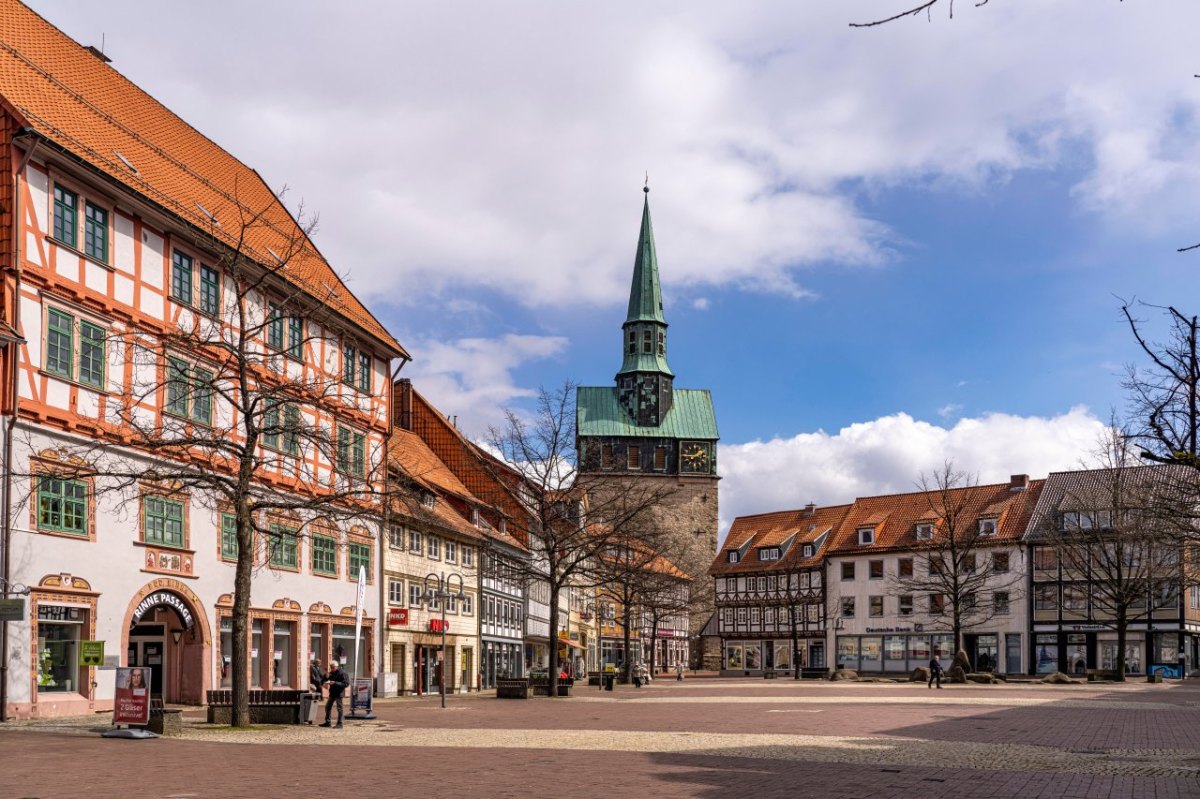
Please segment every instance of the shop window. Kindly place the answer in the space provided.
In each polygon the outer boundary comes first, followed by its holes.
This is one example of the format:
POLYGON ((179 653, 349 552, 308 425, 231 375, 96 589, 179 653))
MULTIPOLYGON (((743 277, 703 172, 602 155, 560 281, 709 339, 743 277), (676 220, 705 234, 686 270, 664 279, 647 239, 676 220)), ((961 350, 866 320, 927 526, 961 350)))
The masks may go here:
POLYGON ((262 664, 264 657, 263 639, 264 633, 264 621, 260 619, 251 619, 251 668, 250 685, 265 688, 269 687, 269 677, 264 677, 262 670, 262 664))
POLYGON ((366 582, 373 582, 373 578, 371 566, 371 553, 372 549, 370 544, 352 541, 349 545, 349 578, 353 581, 357 581, 360 569, 365 570, 366 582))
POLYGON ((78 664, 78 649, 88 617, 88 611, 82 608, 45 604, 38 607, 37 635, 38 643, 36 668, 37 692, 70 692, 87 693, 86 688, 80 684, 80 668, 78 664))
POLYGON ((273 645, 272 650, 273 678, 272 683, 274 687, 294 686, 293 661, 293 636, 294 622, 276 620, 273 624, 273 645))
POLYGON ((311 539, 311 566, 313 573, 329 576, 337 576, 337 544, 334 538, 326 535, 314 534, 311 539))
POLYGON ((219 684, 221 688, 229 689, 232 685, 232 655, 233 649, 232 640, 232 619, 227 616, 222 616, 219 623, 220 635, 219 666, 219 684))
POLYGON ((273 524, 269 528, 268 544, 269 564, 274 567, 288 569, 298 569, 298 539, 296 530, 273 524))
POLYGON ((87 537, 88 531, 87 487, 83 482, 45 476, 37 478, 37 510, 38 530, 64 533, 87 537))
POLYGON ((185 547, 184 522, 184 504, 178 501, 170 500, 160 496, 143 496, 143 543, 180 548, 185 547))
POLYGON ((222 512, 220 516, 221 528, 221 544, 220 555, 222 560, 231 561, 236 561, 238 556, 237 520, 235 515, 222 512))
POLYGON ((323 666, 328 665, 325 661, 327 648, 328 632, 328 624, 316 622, 310 622, 309 658, 322 660, 323 666))

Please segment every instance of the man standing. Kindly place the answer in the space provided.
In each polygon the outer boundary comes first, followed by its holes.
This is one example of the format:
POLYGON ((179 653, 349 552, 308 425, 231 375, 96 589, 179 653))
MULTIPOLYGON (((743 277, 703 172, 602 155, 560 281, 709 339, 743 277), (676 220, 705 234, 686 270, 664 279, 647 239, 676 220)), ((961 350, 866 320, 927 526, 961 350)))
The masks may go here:
POLYGON ((323 688, 322 690, 323 677, 321 669, 321 661, 314 657, 310 664, 309 678, 310 688, 310 692, 316 694, 319 699, 323 696, 323 688))
POLYGON ((325 721, 319 726, 326 727, 331 727, 331 711, 336 702, 337 710, 337 723, 335 728, 339 729, 343 728, 343 694, 349 684, 349 679, 339 663, 335 658, 329 665, 329 669, 323 681, 329 685, 329 697, 325 706, 325 721))
POLYGON ((930 661, 929 666, 930 677, 928 683, 928 688, 932 689, 934 681, 936 680, 938 689, 942 689, 941 681, 943 669, 938 659, 938 652, 935 651, 930 661))

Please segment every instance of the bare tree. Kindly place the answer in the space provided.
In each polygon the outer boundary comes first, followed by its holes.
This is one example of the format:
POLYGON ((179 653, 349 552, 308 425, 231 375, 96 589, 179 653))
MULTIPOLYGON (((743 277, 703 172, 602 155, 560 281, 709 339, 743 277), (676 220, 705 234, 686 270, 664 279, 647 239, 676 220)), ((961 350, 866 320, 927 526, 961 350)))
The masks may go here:
MULTIPOLYGON (((932 20, 932 11, 942 0, 928 0, 886 17, 862 23, 849 23, 850 27, 859 28, 874 27, 879 26, 912 16, 917 16, 924 12, 928 19, 932 20)), ((953 20, 955 0, 946 0, 949 18, 953 20)), ((971 0, 974 7, 980 7, 986 5, 990 0, 971 0)))
MULTIPOLYGON (((1050 511, 1034 521, 1032 540, 1056 552, 1064 603, 1080 604, 1089 621, 1113 630, 1117 633, 1117 680, 1124 680, 1126 669, 1126 639, 1130 623, 1149 618, 1156 609, 1178 603, 1183 582, 1180 545, 1161 515, 1162 504, 1157 495, 1165 482, 1160 479, 1162 472, 1179 466, 1147 466, 1138 464, 1130 438, 1115 428, 1109 431, 1099 454, 1097 468, 1056 475, 1048 482, 1041 507, 1050 511)), ((1046 587, 1057 594, 1061 585, 1053 583, 1046 587)))
POLYGON ((996 602, 997 590, 1010 601, 1020 590, 1022 577, 1016 570, 998 571, 993 568, 988 556, 997 549, 995 528, 980 523, 982 496, 975 478, 947 463, 931 477, 922 475, 919 485, 927 506, 926 523, 918 525, 917 539, 913 545, 914 561, 908 574, 898 574, 890 580, 895 592, 902 595, 927 596, 931 604, 931 628, 952 631, 956 652, 961 649, 963 631, 985 623, 1000 613, 1008 612, 1007 603, 996 602))
MULTIPOLYGON (((316 221, 282 220, 277 202, 256 211, 234 201, 239 224, 196 232, 193 243, 203 262, 177 262, 170 291, 180 312, 160 330, 136 329, 111 334, 106 342, 111 400, 97 436, 89 443, 62 447, 53 469, 30 475, 31 492, 42 479, 85 478, 122 505, 140 502, 147 489, 163 500, 181 499, 234 518, 237 554, 233 590, 232 635, 232 725, 248 726, 249 614, 257 542, 266 541, 267 561, 295 567, 299 540, 318 528, 335 534, 352 522, 378 518, 383 474, 382 447, 372 447, 365 432, 339 423, 348 419, 370 425, 368 412, 349 409, 343 374, 330 374, 332 361, 319 353, 336 353, 346 325, 334 287, 304 285, 305 262, 318 257, 308 237, 316 221), (275 244, 262 252, 264 236, 275 244)), ((182 538, 182 520, 165 519, 163 534, 182 538)))
POLYGON ((642 616, 645 624, 648 619, 650 647, 650 672, 653 676, 657 669, 657 645, 659 638, 659 631, 666 623, 677 621, 679 616, 687 614, 691 606, 691 594, 690 590, 693 580, 664 559, 660 560, 650 566, 654 575, 643 589, 641 600, 642 616))
POLYGON ((530 417, 507 409, 503 425, 490 431, 488 444, 505 462, 490 461, 494 478, 510 486, 527 510, 527 519, 515 521, 527 528, 513 533, 526 542, 532 555, 528 563, 517 564, 529 581, 544 580, 549 588, 549 662, 550 696, 557 696, 558 664, 558 610, 564 589, 595 587, 602 581, 601 556, 615 547, 650 533, 652 512, 674 489, 631 479, 622 491, 614 491, 578 469, 579 458, 575 450, 576 432, 575 385, 569 381, 554 390, 540 389, 530 417))

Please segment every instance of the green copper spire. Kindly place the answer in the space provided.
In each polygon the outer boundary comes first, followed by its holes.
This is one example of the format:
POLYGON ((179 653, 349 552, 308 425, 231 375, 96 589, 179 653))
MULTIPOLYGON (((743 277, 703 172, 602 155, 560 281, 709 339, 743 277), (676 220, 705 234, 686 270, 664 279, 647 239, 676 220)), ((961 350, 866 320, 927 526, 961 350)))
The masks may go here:
POLYGON ((647 321, 665 324, 662 309, 662 302, 657 260, 648 202, 649 187, 644 188, 645 200, 637 249, 626 323, 647 321))
POLYGON ((666 334, 667 324, 664 317, 656 252, 648 204, 649 187, 645 187, 646 194, 631 287, 627 318, 623 325, 623 363, 617 377, 639 373, 645 373, 674 377, 666 358, 666 334))

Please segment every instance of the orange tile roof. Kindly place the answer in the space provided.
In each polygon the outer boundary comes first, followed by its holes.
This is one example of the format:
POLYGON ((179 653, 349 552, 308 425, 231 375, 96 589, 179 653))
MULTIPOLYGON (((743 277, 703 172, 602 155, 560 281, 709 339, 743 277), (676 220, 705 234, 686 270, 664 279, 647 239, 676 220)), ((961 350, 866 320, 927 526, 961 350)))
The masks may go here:
POLYGON ((389 455, 392 465, 399 468, 412 479, 430 488, 455 495, 469 502, 480 502, 437 456, 419 436, 409 431, 398 429, 393 431, 389 446, 389 455))
POLYGON ((115 182, 120 183, 168 213, 205 232, 213 232, 228 245, 235 246, 245 213, 262 219, 244 230, 249 254, 262 264, 275 265, 274 253, 287 261, 282 275, 340 313, 390 351, 408 357, 403 348, 351 292, 258 173, 248 167, 29 8, 14 0, 0 0, 0 99, 22 124, 115 182), (216 229, 199 206, 211 212, 220 224, 216 229))
POLYGON ((819 564, 823 555, 823 551, 815 550, 812 557, 804 559, 802 544, 814 541, 824 534, 836 531, 850 509, 850 504, 807 509, 789 510, 735 518, 721 549, 709 570, 710 575, 719 575, 795 569, 819 564), (781 559, 774 561, 759 561, 754 553, 760 548, 779 545, 795 534, 795 541, 781 559), (731 550, 741 550, 744 557, 737 563, 729 563, 728 556, 731 550))
MULTIPOLYGON (((928 523, 941 514, 942 492, 930 491, 862 498, 857 498, 827 548, 828 555, 862 554, 871 551, 912 548, 922 545, 915 538, 916 523, 928 523), (875 544, 867 546, 858 545, 857 529, 868 526, 875 527, 875 544)), ((1025 491, 1011 491, 1009 483, 1003 483, 951 489, 947 496, 960 517, 959 531, 974 530, 979 519, 996 517, 997 521, 997 534, 986 542, 1013 542, 1021 540, 1045 481, 1032 479, 1025 491)))

